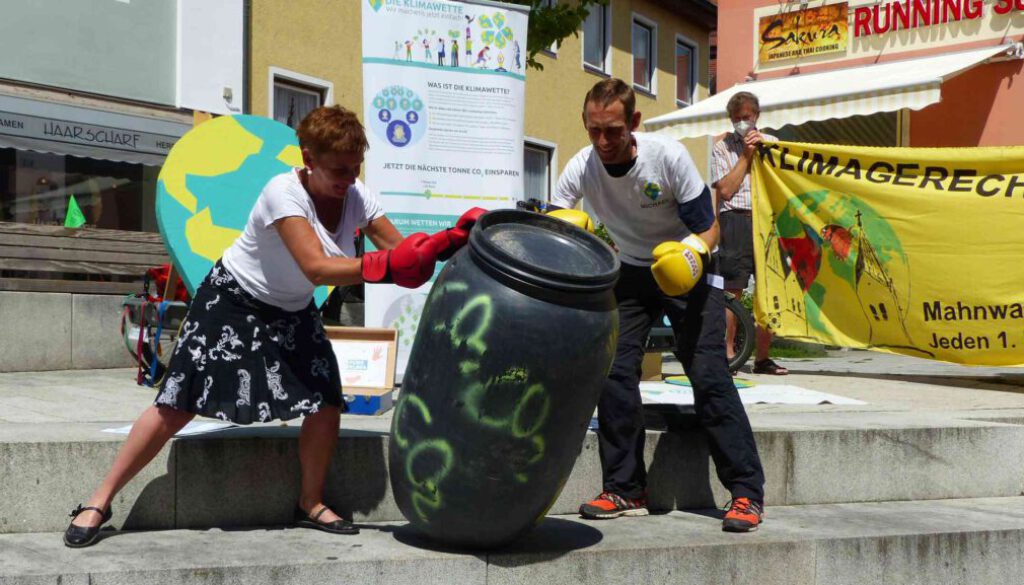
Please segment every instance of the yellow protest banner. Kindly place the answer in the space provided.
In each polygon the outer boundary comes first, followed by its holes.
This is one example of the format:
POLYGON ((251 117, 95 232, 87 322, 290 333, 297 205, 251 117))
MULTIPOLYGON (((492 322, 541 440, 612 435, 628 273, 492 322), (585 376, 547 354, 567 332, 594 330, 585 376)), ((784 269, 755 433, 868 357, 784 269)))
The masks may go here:
POLYGON ((1024 365, 1024 147, 942 148, 931 149, 854 147, 780 142, 767 144, 755 158, 753 171, 756 278, 755 311, 758 322, 782 336, 856 348, 865 348, 965 364, 988 365, 1024 365))

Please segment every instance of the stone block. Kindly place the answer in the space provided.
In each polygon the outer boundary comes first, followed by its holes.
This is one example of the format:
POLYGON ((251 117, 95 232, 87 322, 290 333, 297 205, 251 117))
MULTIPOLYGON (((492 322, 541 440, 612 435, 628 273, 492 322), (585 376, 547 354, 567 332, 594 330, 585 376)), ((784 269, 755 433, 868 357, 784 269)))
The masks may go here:
POLYGON ((98 295, 76 294, 72 296, 72 327, 71 368, 78 369, 111 368, 128 367, 135 365, 135 361, 128 352, 120 332, 121 307, 122 297, 113 295, 98 295))
MULTIPOLYGON (((203 528, 213 526, 270 526, 290 523, 300 492, 300 469, 298 455, 298 427, 233 429, 200 437, 179 439, 173 446, 178 467, 177 514, 179 528, 203 528)), ((357 521, 397 520, 402 518, 391 496, 386 462, 387 442, 384 434, 348 431, 339 441, 327 478, 324 500, 339 514, 357 521)))
POLYGON ((63 293, 47 293, 0 291, 0 372, 38 371, 71 369, 72 365, 72 295, 63 293))
MULTIPOLYGON (((90 441, 25 443, 0 442, 0 494, 0 533, 63 531, 69 522, 68 513, 80 503, 84 503, 103 479, 122 444, 116 440, 94 440, 90 441)), ((112 504, 114 515, 109 526, 128 529, 173 528, 175 515, 173 457, 166 448, 117 495, 112 504)))

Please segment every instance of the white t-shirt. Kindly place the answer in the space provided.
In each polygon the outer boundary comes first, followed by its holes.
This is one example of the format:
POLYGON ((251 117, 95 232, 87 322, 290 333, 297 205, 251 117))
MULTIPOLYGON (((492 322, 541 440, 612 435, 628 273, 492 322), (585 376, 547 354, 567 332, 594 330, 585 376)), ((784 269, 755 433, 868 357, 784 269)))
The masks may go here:
POLYGON ((340 221, 333 231, 322 225, 317 216, 314 204, 295 171, 289 171, 272 178, 263 189, 250 215, 243 233, 223 254, 222 263, 236 278, 244 289, 260 301, 291 311, 302 310, 310 302, 315 286, 308 280, 284 243, 273 223, 282 218, 295 216, 306 218, 313 228, 327 256, 355 257, 354 237, 356 229, 364 227, 384 213, 376 198, 358 179, 347 191, 340 221))
POLYGON ((620 252, 621 261, 634 266, 648 266, 653 262, 652 253, 654 247, 665 241, 684 239, 691 232, 679 217, 679 204, 698 198, 706 187, 687 150, 682 144, 664 136, 644 133, 633 133, 637 147, 637 161, 626 175, 616 178, 609 174, 592 146, 585 147, 571 159, 564 169, 551 202, 559 207, 572 208, 583 197, 605 226, 620 252))

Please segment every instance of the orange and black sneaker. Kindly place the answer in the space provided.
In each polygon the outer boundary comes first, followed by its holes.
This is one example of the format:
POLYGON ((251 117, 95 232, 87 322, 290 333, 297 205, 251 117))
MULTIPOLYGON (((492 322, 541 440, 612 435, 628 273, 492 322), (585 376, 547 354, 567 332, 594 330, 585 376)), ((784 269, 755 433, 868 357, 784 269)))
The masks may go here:
POLYGON ((581 505, 579 512, 582 517, 589 519, 613 519, 622 516, 648 516, 646 497, 636 499, 626 498, 610 492, 604 491, 594 499, 581 505))
POLYGON ((723 531, 732 532, 752 532, 757 530, 759 526, 763 521, 764 517, 763 505, 748 498, 743 497, 733 499, 725 516, 723 522, 723 531))

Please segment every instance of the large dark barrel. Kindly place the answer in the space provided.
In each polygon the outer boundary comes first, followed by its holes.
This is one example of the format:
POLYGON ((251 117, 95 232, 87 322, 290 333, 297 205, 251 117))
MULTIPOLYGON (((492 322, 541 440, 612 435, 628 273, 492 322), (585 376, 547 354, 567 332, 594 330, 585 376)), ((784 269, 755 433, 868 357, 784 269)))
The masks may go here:
POLYGON ((501 210, 487 213, 474 226, 468 245, 451 259, 440 274, 425 304, 394 414, 389 454, 391 486, 398 506, 414 528, 434 540, 456 546, 480 548, 500 546, 524 534, 542 518, 558 496, 573 467, 614 355, 618 326, 613 290, 620 266, 616 254, 599 239, 560 220, 525 211, 501 210))

